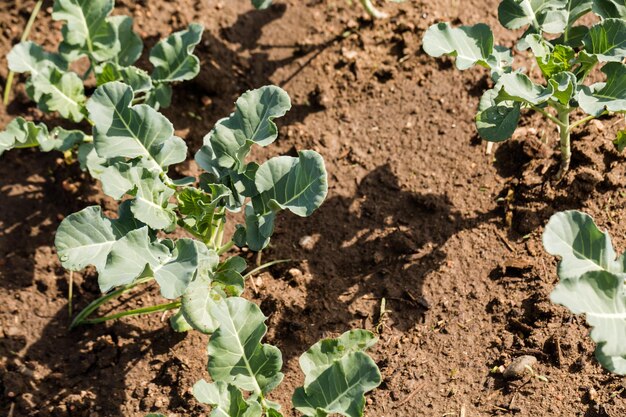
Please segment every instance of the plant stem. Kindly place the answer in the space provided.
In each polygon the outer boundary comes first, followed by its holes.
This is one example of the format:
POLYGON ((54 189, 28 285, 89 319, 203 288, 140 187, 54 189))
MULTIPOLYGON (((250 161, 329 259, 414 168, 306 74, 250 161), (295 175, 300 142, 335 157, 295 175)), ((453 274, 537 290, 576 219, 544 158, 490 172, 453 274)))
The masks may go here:
MULTIPOLYGON (((26 41, 30 34, 32 27, 41 8, 44 0, 38 0, 34 7, 32 12, 26 25, 24 31, 20 40, 22 42, 26 41)), ((4 92, 3 102, 5 106, 8 104, 10 92, 11 91, 14 77, 14 72, 10 71, 7 77, 4 92)))
POLYGON ((560 123, 559 127, 560 137, 561 161, 560 167, 556 177, 559 182, 568 170, 570 165, 571 156, 570 135, 571 130, 569 125, 570 119, 568 109, 558 109, 558 115, 560 123))
POLYGON ((271 266, 278 264, 290 262, 293 261, 290 259, 284 259, 280 260, 277 260, 269 262, 266 263, 257 267, 246 273, 243 277, 245 279, 258 272, 271 266))
POLYGON ((93 301, 79 313, 70 325, 70 329, 71 329, 85 322, 90 315, 102 305, 111 300, 115 299, 128 292, 138 285, 151 281, 154 277, 146 277, 136 281, 108 294, 104 295, 93 301))
POLYGON ((373 5, 371 0, 360 0, 361 3, 364 8, 369 15, 376 19, 384 19, 388 17, 388 14, 378 10, 374 5, 373 5))
POLYGON ((169 303, 162 304, 129 310, 121 312, 107 316, 91 319, 86 319, 82 321, 82 324, 95 324, 117 319, 124 317, 127 317, 165 311, 171 310, 177 308, 181 307, 181 301, 177 301, 169 303))

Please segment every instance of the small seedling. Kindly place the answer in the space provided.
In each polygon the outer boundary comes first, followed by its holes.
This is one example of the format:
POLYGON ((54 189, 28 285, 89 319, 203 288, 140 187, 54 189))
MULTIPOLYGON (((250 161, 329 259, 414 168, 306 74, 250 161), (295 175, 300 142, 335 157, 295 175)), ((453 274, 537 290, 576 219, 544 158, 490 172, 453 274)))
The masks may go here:
MULTIPOLYGON (((491 29, 485 24, 453 28, 447 23, 434 24, 426 31, 423 41, 424 51, 435 58, 444 55, 455 56, 457 69, 464 70, 478 64, 490 70, 494 86, 482 95, 475 121, 479 135, 487 141, 500 142, 510 138, 516 129, 523 109, 533 110, 541 114, 556 125, 560 133, 561 164, 556 177, 560 180, 569 169, 571 158, 570 136, 573 130, 595 118, 609 114, 626 112, 626 67, 623 63, 626 53, 626 7, 612 0, 503 0, 498 9, 499 22, 509 30, 526 29, 516 46, 519 51, 531 51, 544 79, 541 83, 534 82, 523 68, 513 69, 513 53, 509 49, 495 44, 491 29), (600 65, 606 81, 585 85, 587 76, 600 65), (601 21, 590 27, 578 24, 579 19, 592 11, 601 21), (579 109, 587 115, 572 121, 572 114, 579 109)), ((618 148, 623 148, 625 139, 622 133, 615 142, 618 148)))
POLYGON ((587 322, 592 328, 590 336, 597 343, 595 354, 599 362, 609 371, 626 376, 626 252, 617 257, 608 234, 599 230, 591 217, 578 211, 565 211, 553 215, 546 227, 543 237, 543 243, 547 253, 561 257, 557 268, 560 281, 551 294, 551 300, 566 307, 575 314, 585 314, 587 322))

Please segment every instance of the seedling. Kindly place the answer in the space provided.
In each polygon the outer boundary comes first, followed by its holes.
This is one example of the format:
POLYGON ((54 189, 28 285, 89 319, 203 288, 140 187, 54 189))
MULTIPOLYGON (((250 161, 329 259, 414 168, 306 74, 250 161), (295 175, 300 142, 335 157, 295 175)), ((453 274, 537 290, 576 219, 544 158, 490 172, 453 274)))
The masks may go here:
POLYGON ((516 129, 523 109, 533 110, 541 114, 556 125, 560 133, 561 164, 556 179, 561 179, 569 169, 571 157, 570 137, 573 130, 593 119, 609 114, 626 112, 626 67, 623 63, 626 53, 626 8, 611 0, 503 0, 498 8, 499 21, 505 27, 512 30, 527 28, 517 44, 518 51, 531 51, 544 79, 541 83, 534 82, 522 68, 514 69, 512 50, 495 44, 491 29, 485 24, 453 28, 447 23, 434 24, 426 31, 423 41, 424 51, 435 58, 444 55, 455 56, 457 69, 464 70, 478 64, 490 70, 494 86, 483 93, 475 120, 479 135, 487 141, 500 142, 510 138, 516 129), (606 81, 587 85, 583 84, 591 71, 601 64, 606 81), (578 19, 591 12, 595 13, 602 21, 590 27, 577 25, 578 19), (578 108, 587 115, 572 121, 572 115, 578 108))
MULTIPOLYGON (((133 104, 144 103, 156 109, 168 107, 171 101, 171 83, 192 79, 198 74, 200 66, 199 60, 192 52, 202 37, 203 27, 192 23, 187 30, 174 33, 154 46, 148 56, 153 68, 151 74, 133 65, 143 52, 143 41, 133 30, 132 18, 125 16, 111 16, 114 0, 55 0, 53 9, 52 18, 66 23, 62 28, 63 38, 57 52, 46 51, 38 45, 25 39, 39 8, 34 10, 21 42, 14 46, 7 57, 11 73, 24 73, 28 75, 26 82, 26 92, 42 111, 52 113, 77 124, 85 120, 93 125, 86 106, 87 99, 84 81, 94 74, 98 87, 112 81, 121 81, 133 88, 133 104), (87 60, 89 64, 87 71, 81 75, 68 69, 70 65, 81 58, 87 60)), ((59 127, 50 130, 45 124, 32 122, 19 117, 12 121, 0 135, 0 154, 14 148, 40 147, 42 151, 58 150, 67 153, 76 150, 82 167, 87 169, 88 161, 94 162, 96 158, 92 136, 80 130, 69 130, 59 127)), ((12 81, 11 75, 5 87, 4 97, 8 99, 12 81)))
POLYGON ((559 282, 551 295, 551 300, 555 303, 563 305, 575 314, 585 314, 587 322, 592 328, 590 335, 597 345, 595 352, 597 360, 609 371, 626 376, 626 252, 617 258, 608 233, 599 230, 591 217, 578 211, 565 211, 553 215, 546 227, 543 237, 543 243, 547 252, 560 258, 558 266, 559 282))

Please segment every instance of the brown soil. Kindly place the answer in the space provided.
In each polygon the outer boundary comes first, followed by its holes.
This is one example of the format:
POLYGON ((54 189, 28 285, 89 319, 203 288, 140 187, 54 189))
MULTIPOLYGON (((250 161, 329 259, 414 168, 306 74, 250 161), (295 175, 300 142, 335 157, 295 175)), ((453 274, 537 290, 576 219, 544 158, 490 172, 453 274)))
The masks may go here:
MULTIPOLYGON (((286 381, 270 397, 284 404, 287 417, 296 415, 290 408, 291 391, 304 380, 296 360, 314 341, 358 327, 373 328, 380 324, 380 341, 372 352, 385 378, 380 388, 368 395, 366 416, 626 416, 626 381, 603 370, 594 359, 584 320, 549 302, 548 296, 556 281, 555 260, 542 250, 540 235, 549 215, 559 210, 577 208, 592 214, 601 227, 610 229, 618 248, 625 248, 625 160, 610 144, 621 120, 609 118, 575 133, 572 170, 560 185, 550 183, 558 164, 554 129, 535 116, 527 116, 515 138, 497 147, 490 157, 476 134, 472 119, 481 93, 489 83, 483 70, 456 71, 450 59, 431 59, 420 50, 423 31, 435 21, 451 20, 456 24, 490 23, 503 45, 512 46, 514 38, 497 24, 497 0, 412 0, 384 6, 394 17, 373 24, 345 0, 280 0, 268 11, 252 11, 248 0, 123 1, 118 1, 117 13, 131 14, 148 45, 192 21, 202 22, 207 28, 198 52, 203 64, 199 79, 176 88, 174 104, 166 113, 194 152, 214 122, 230 112, 236 96, 247 89, 273 82, 287 89, 295 108, 282 121, 278 143, 255 154, 260 158, 310 147, 322 153, 327 162, 330 184, 329 199, 311 219, 282 215, 266 259, 292 258, 294 262, 260 275, 248 294, 269 317, 268 340, 284 352, 286 381), (525 353, 540 360, 534 371, 548 378, 508 382, 492 370, 525 353), (381 299, 385 297, 387 312, 380 321, 381 299), (298 242, 307 235, 312 243, 305 249, 298 242)), ((175 416, 205 416, 209 410, 194 401, 189 388, 205 374, 207 337, 195 333, 177 335, 160 315, 68 331, 68 275, 60 266, 53 248, 54 233, 62 217, 92 203, 115 207, 75 165, 67 166, 55 155, 28 150, 4 154, 0 166, 0 413, 16 416, 141 416, 156 411, 175 416)), ((4 56, 19 37, 34 0, 0 4, 0 54, 4 56)), ((99 295, 94 273, 74 274, 75 310, 99 295)), ((58 24, 50 22, 48 1, 31 37, 52 50, 58 40, 58 24)), ((2 125, 20 113, 42 118, 17 85, 12 103, 0 111, 2 125)), ((150 288, 126 301, 133 306, 159 302, 157 292, 150 288)), ((180 172, 195 172, 194 163, 180 167, 180 172)), ((0 77, 6 77, 6 61, 1 61, 0 77)))

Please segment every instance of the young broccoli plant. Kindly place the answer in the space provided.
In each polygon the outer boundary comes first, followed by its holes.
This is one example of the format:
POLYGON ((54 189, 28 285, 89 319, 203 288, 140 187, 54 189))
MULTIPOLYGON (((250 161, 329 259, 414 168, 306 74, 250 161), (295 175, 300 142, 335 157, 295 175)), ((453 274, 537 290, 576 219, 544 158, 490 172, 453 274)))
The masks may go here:
POLYGON ((590 216, 577 211, 565 211, 553 215, 546 227, 543 237, 543 243, 547 252, 560 258, 558 273, 560 280, 551 295, 551 300, 555 303, 563 305, 575 314, 585 314, 587 322, 592 328, 590 336, 597 344, 595 353, 598 360, 609 371, 626 376, 626 252, 617 258, 608 233, 599 230, 590 216))
POLYGON ((88 118, 93 121, 93 154, 87 163, 90 170, 102 183, 103 192, 121 202, 118 217, 114 219, 104 217, 99 206, 88 207, 64 219, 58 229, 55 242, 62 265, 73 272, 92 264, 98 272, 98 283, 104 295, 86 308, 73 320, 72 327, 84 323, 95 323, 126 316, 180 308, 180 313, 171 322, 178 328, 192 327, 207 333, 215 332, 216 320, 207 311, 220 298, 240 295, 243 290, 245 261, 235 256, 220 262, 220 257, 236 244, 259 252, 269 244, 277 212, 286 209, 299 216, 309 216, 320 206, 327 193, 327 177, 322 157, 314 151, 301 151, 297 157, 279 156, 260 164, 246 160, 253 145, 267 146, 274 142, 278 133, 274 119, 284 115, 291 107, 289 96, 280 87, 268 86, 247 92, 237 100, 235 113, 219 121, 204 139, 204 145, 196 155, 196 162, 206 171, 197 178, 172 179, 168 174, 169 167, 186 160, 187 146, 182 139, 175 136, 173 127, 167 118, 146 104, 134 104, 134 93, 131 86, 115 81, 99 86, 86 105, 88 118), (99 306, 139 285, 153 281, 159 284, 162 296, 172 302, 93 319, 88 318, 99 306), (238 225, 232 239, 225 240, 226 213, 244 211, 245 225, 238 225), (193 238, 173 239, 165 236, 179 228, 186 230, 193 238))
MULTIPOLYGON (((154 68, 150 74, 134 65, 143 51, 143 41, 133 30, 132 18, 125 16, 111 16, 115 0, 54 0, 52 19, 65 22, 62 29, 63 39, 56 52, 45 51, 41 46, 29 41, 23 41, 14 46, 7 58, 11 72, 27 74, 26 91, 29 97, 37 103, 38 108, 47 113, 54 112, 62 118, 77 124, 85 120, 90 124, 94 124, 86 105, 88 101, 85 82, 93 73, 98 87, 112 81, 121 81, 130 86, 134 93, 132 97, 133 104, 144 103, 157 109, 169 106, 171 101, 172 83, 192 79, 198 74, 200 65, 199 59, 193 55, 194 48, 201 40, 203 29, 201 25, 191 24, 187 30, 174 33, 154 46, 150 51, 149 59, 154 68), (88 68, 82 75, 69 70, 70 64, 82 58, 88 62, 88 68)), ((96 158, 93 152, 93 137, 79 129, 69 130, 59 127, 50 130, 44 123, 31 122, 19 117, 12 121, 0 135, 0 154, 14 148, 40 147, 42 151, 56 150, 66 152, 78 149, 78 155, 83 167, 93 167, 96 158)), ((8 81, 4 91, 7 98, 12 80, 8 81)))
POLYGON ((626 8, 611 0, 503 0, 498 8, 499 22, 510 30, 527 28, 517 44, 517 49, 531 51, 544 78, 543 83, 534 82, 522 69, 513 69, 512 51, 494 44, 493 33, 486 24, 453 28, 447 23, 435 24, 426 31, 423 41, 424 51, 435 58, 444 55, 455 55, 457 69, 464 70, 478 64, 490 70, 494 85, 482 95, 475 121, 479 135, 488 141, 495 142, 504 141, 513 135, 524 109, 535 110, 557 125, 560 135, 561 164, 557 176, 558 180, 568 171, 571 158, 570 136, 573 129, 595 118, 609 114, 626 112, 626 67, 623 63, 626 53, 626 8), (606 81, 585 85, 584 83, 589 73, 600 64, 606 81), (597 14, 602 21, 590 27, 577 25, 580 18, 590 12, 597 14), (587 115, 572 121, 572 114, 579 109, 587 115))
MULTIPOLYGON (((240 298, 231 298, 215 308, 215 315, 221 323, 220 328, 211 336, 208 346, 209 357, 208 370, 213 382, 201 380, 193 388, 194 395, 199 402, 212 406, 211 416, 281 417, 280 405, 266 398, 267 394, 278 386, 283 378, 281 353, 276 347, 260 342, 266 331, 265 318, 255 304, 240 298)), ((304 386, 297 388, 292 396, 292 405, 301 414, 308 417, 325 416, 331 414, 338 414, 348 417, 359 417, 363 415, 365 401, 364 394, 380 385, 381 377, 377 364, 364 352, 378 341, 371 332, 363 330, 352 330, 335 339, 325 339, 316 343, 300 357, 300 366, 305 375, 304 386)))

